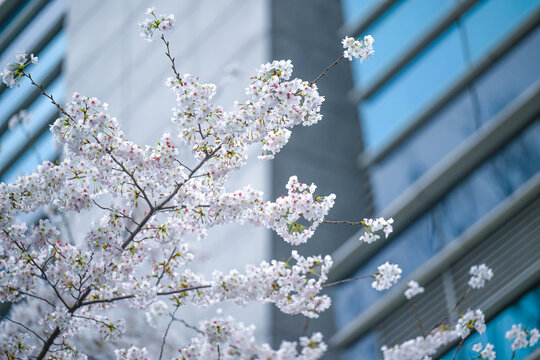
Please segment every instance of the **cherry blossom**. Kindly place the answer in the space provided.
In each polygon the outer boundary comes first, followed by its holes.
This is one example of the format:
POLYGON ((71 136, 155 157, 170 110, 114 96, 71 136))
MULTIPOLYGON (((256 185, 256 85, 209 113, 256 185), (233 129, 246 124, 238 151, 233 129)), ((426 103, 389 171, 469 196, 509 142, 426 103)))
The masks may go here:
POLYGON ((351 61, 354 58, 359 58, 362 62, 372 56, 374 53, 373 45, 374 41, 373 37, 371 35, 367 35, 361 40, 356 40, 353 38, 346 36, 342 41, 343 48, 346 49, 343 54, 343 56, 351 61))
POLYGON ((531 347, 535 345, 540 337, 540 333, 538 329, 534 328, 528 332, 526 329, 522 329, 522 324, 513 324, 510 330, 507 331, 505 335, 506 339, 510 340, 515 339, 511 346, 512 350, 514 351, 531 346, 531 347))
POLYGON ((418 295, 424 292, 424 288, 419 286, 418 282, 411 280, 408 284, 408 288, 405 292, 404 294, 406 298, 410 300, 411 299, 417 295, 418 295))
MULTIPOLYGON (((334 194, 320 194, 315 184, 291 175, 281 196, 271 199, 249 185, 232 190, 227 185, 230 178, 249 161, 250 147, 260 149, 258 160, 271 160, 288 142, 296 126, 311 126, 322 120, 321 107, 325 98, 318 93, 317 81, 342 58, 367 60, 373 53, 373 38, 369 35, 358 41, 347 36, 342 42, 345 52, 312 82, 294 78, 291 60, 280 60, 261 65, 249 80, 244 99, 226 107, 215 103, 216 86, 199 80, 198 76, 178 72, 165 34, 174 28, 174 15, 157 15, 153 7, 139 26, 141 35, 149 42, 158 32, 173 72, 166 82, 176 103, 171 115, 172 128, 149 146, 130 141, 104 101, 75 93, 64 107, 28 73, 39 58, 24 52, 17 53, 14 63, 7 65, 2 74, 3 83, 12 88, 24 77, 55 105, 60 114, 50 129, 63 154, 57 164, 45 160, 32 173, 0 185, 0 301, 13 303, 9 315, 0 322, 0 353, 7 358, 82 359, 95 352, 117 360, 161 358, 164 352, 173 359, 320 359, 327 349, 320 332, 282 343, 276 350, 255 340, 254 327, 221 315, 191 325, 176 317, 176 310, 188 306, 206 308, 228 302, 241 306, 254 302, 271 304, 284 313, 316 318, 332 305, 326 290, 327 282, 333 259, 327 255, 304 256, 292 249, 289 259, 263 261, 237 269, 201 274, 194 265, 200 258, 193 243, 204 243, 208 231, 226 224, 249 224, 270 229, 293 247, 308 242, 329 214, 336 200, 334 194), (188 340, 166 337, 171 324, 181 321, 195 335, 188 340), (84 217, 88 228, 71 237, 68 217, 84 217), (23 223, 21 215, 40 216, 43 212, 50 215, 32 224, 23 223), (149 325, 153 330, 142 336, 138 330, 149 325)), ((426 359, 443 346, 467 337, 473 329, 480 333, 486 331, 483 311, 477 310, 464 313, 454 326, 439 326, 424 335, 382 351, 386 359, 426 359)), ((364 226, 360 240, 370 243, 393 232, 393 219, 375 218, 347 224, 364 226)), ((378 267, 371 287, 379 291, 388 289, 402 277, 400 266, 388 262, 378 267)), ((537 328, 527 333, 519 326, 506 333, 516 349, 539 341, 537 328)), ((470 287, 479 289, 494 275, 484 264, 471 268, 470 287)), ((404 295, 409 299, 425 290, 412 280, 404 295)), ((480 353, 484 359, 496 356, 489 344, 480 353)))
POLYGON ((474 265, 471 267, 469 272, 472 276, 468 283, 470 287, 475 289, 484 288, 486 281, 490 281, 493 276, 493 270, 488 267, 484 264, 474 265))
POLYGON ((480 353, 479 358, 484 359, 494 360, 496 357, 496 353, 497 352, 493 351, 494 346, 492 344, 488 343, 487 343, 485 347, 483 347, 482 343, 476 343, 472 348, 473 351, 478 352, 480 353))
POLYGON ((363 241, 369 244, 379 239, 380 235, 376 234, 376 232, 382 231, 387 239, 393 231, 393 227, 392 225, 394 221, 392 218, 386 220, 383 218, 378 218, 376 219, 363 219, 362 224, 366 230, 360 237, 360 241, 363 241))
POLYGON ((398 265, 387 262, 379 266, 377 274, 374 275, 375 280, 372 284, 372 287, 378 291, 387 290, 401 278, 401 274, 402 270, 400 269, 398 265))

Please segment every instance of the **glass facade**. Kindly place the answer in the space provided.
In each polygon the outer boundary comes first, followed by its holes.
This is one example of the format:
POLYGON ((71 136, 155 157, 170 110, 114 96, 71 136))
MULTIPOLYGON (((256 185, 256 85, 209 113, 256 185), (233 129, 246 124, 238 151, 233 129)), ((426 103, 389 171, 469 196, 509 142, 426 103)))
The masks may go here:
POLYGON ((437 113, 421 128, 404 141, 398 148, 373 166, 371 174, 375 205, 377 209, 381 210, 452 150, 474 133, 480 126, 490 120, 540 78, 540 67, 536 61, 540 56, 540 28, 537 28, 483 74, 437 113), (506 86, 499 86, 502 82, 506 86))
MULTIPOLYGON (((434 206, 395 238, 391 243, 361 266, 353 277, 363 276, 375 273, 377 266, 387 261, 399 264, 403 271, 402 276, 406 277, 485 215, 533 176, 540 171, 540 118, 524 130, 521 134, 474 171, 434 206)), ((386 293, 373 291, 370 280, 351 282, 339 286, 336 291, 336 317, 338 326, 343 327, 349 320, 367 309, 386 293)))
MULTIPOLYGON (((369 168, 375 209, 380 212, 461 144, 494 119, 501 121, 517 98, 540 83, 540 26, 529 26, 526 35, 515 36, 526 21, 539 23, 540 0, 483 0, 475 3, 428 45, 422 49, 394 75, 383 83, 377 83, 423 37, 460 5, 460 1, 401 0, 395 3, 364 32, 375 37, 375 56, 363 64, 352 62, 353 75, 358 93, 369 89, 358 103, 366 151, 373 154, 384 148, 412 122, 419 118, 435 103, 445 101, 413 131, 404 136, 382 156, 376 158, 369 168), (492 52, 503 45, 505 53, 495 59, 492 52), (480 71, 471 72, 480 64, 489 64, 480 71), (464 85, 462 79, 474 73, 464 85), (444 96, 454 87, 453 96, 444 96)), ((400 265, 404 279, 444 248, 540 172, 540 112, 527 119, 529 123, 517 136, 506 135, 505 143, 481 164, 396 235, 379 251, 357 267, 351 278, 375 274, 377 266, 387 261, 400 265)), ((487 336, 479 340, 473 335, 466 343, 467 351, 462 352, 459 359, 468 359, 477 356, 470 348, 478 341, 495 343, 499 358, 508 358, 510 342, 503 337, 512 323, 521 322, 538 327, 538 305, 534 310, 528 309, 539 303, 540 288, 535 288, 490 320, 487 336)), ((333 298, 336 327, 341 330, 387 293, 372 290, 370 279, 344 283, 335 289, 333 298)), ((370 331, 342 352, 345 359, 378 359, 381 345, 376 331, 370 331)), ((364 2, 344 0, 345 20, 353 22, 374 4, 363 4, 361 9, 352 9, 353 5, 364 2)))
MULTIPOLYGON (((512 305, 508 307, 488 322, 486 332, 481 335, 475 333, 465 340, 455 359, 458 360, 468 360, 477 357, 478 353, 472 351, 473 345, 479 342, 483 344, 489 343, 493 344, 496 352, 497 359, 511 359, 512 355, 511 342, 505 338, 505 332, 511 329, 513 324, 521 324, 529 330, 533 328, 540 329, 540 286, 538 286, 524 295, 512 305)), ((516 351, 516 359, 522 359, 540 347, 540 342, 534 346, 521 349, 516 351)), ((444 360, 452 360, 456 349, 452 349, 440 359, 444 360)))
MULTIPOLYGON (((55 160, 58 156, 52 135, 49 131, 49 126, 57 115, 57 109, 45 98, 37 94, 36 89, 30 84, 28 80, 23 78, 19 80, 20 87, 7 88, 3 85, 0 94, 0 181, 13 181, 17 176, 32 172, 38 164, 46 160, 55 160), (13 121, 22 111, 27 111, 29 116, 27 121, 13 121)), ((36 82, 44 85, 48 93, 53 94, 56 101, 62 103, 64 97, 65 87, 61 72, 67 40, 64 32, 57 26, 57 22, 61 22, 65 4, 60 0, 55 0, 49 2, 39 10, 31 21, 24 23, 22 29, 7 47, 1 57, 5 63, 14 62, 15 51, 25 50, 29 53, 35 53, 39 59, 39 64, 29 66, 29 71, 36 82)), ((5 24, 14 24, 19 21, 21 12, 28 12, 30 7, 34 6, 35 2, 23 1, 16 9, 7 20, 5 24)), ((7 25, 1 28, 2 33, 8 30, 7 25)))
MULTIPOLYGON (((449 87, 467 70, 479 61, 530 14, 540 4, 540 0, 525 0, 516 2, 507 0, 485 0, 480 2, 449 28, 375 94, 360 105, 365 145, 373 149, 381 148, 440 94, 449 87)), ((409 0, 400 2, 365 32, 374 35, 376 56, 363 64, 355 64, 352 69, 360 91, 367 87, 414 44, 422 34, 427 31, 453 7, 458 6, 457 1, 443 1, 409 0)))

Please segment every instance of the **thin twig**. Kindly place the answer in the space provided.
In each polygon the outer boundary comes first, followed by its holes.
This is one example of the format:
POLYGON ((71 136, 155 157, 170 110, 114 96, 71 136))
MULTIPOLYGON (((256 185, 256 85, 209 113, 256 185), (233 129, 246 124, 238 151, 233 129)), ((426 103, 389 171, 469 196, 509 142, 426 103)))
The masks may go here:
POLYGON ((306 318, 306 319, 304 327, 302 332, 302 336, 305 336, 308 330, 309 324, 309 319, 311 318, 307 317, 306 318))
POLYGON ((353 226, 357 226, 360 225, 364 226, 364 225, 363 221, 358 222, 346 221, 345 220, 341 221, 323 220, 323 223, 332 224, 345 224, 353 226))
POLYGON ((337 281, 331 283, 325 284, 321 287, 326 288, 332 286, 333 286, 348 282, 353 281, 364 279, 371 278, 374 276, 372 275, 364 275, 366 276, 355 277, 337 281))
POLYGON ((192 325, 191 325, 184 320, 182 319, 174 318, 174 320, 180 322, 185 326, 188 328, 193 330, 202 335, 205 333, 196 327, 192 325))
POLYGON ((344 57, 344 55, 342 55, 334 61, 331 65, 324 69, 322 73, 314 80, 309 83, 309 86, 311 86, 318 82, 329 70, 339 63, 344 57))
MULTIPOLYGON (((134 298, 136 295, 130 294, 128 295, 124 295, 116 297, 104 299, 98 299, 85 301, 81 303, 81 306, 85 306, 90 305, 102 303, 111 303, 117 301, 134 298)), ((177 290, 173 290, 164 292, 157 292, 157 296, 164 296, 176 294, 181 293, 188 291, 202 289, 211 287, 211 285, 202 285, 198 286, 189 287, 177 290)))
POLYGON ((172 250, 171 254, 167 260, 164 264, 161 274, 159 275, 157 280, 156 285, 159 285, 164 275, 166 270, 170 263, 176 252, 177 247, 174 247, 173 252, 172 250))
POLYGON ((424 337, 426 336, 425 329, 423 325, 417 310, 417 308, 415 303, 411 298, 409 302, 413 310, 414 316, 420 329, 422 334, 424 337))
POLYGON ((165 332, 163 337, 161 345, 160 350, 159 360, 162 360, 162 358, 164 347, 166 342, 166 338, 171 327, 171 326, 175 319, 175 315, 178 310, 180 306, 178 304, 175 309, 171 315, 171 318, 168 324, 165 332))
POLYGON ((176 78, 180 84, 181 82, 182 84, 182 80, 180 75, 176 69, 175 62, 175 58, 171 56, 170 50, 169 41, 166 40, 164 35, 162 32, 161 37, 161 38, 164 43, 166 47, 166 51, 165 54, 169 59, 171 63, 171 66, 176 78))
POLYGON ((39 339, 43 342, 45 343, 45 340, 34 331, 25 325, 19 322, 4 316, 2 316, 0 315, 1 318, 11 322, 18 325, 22 327, 33 334, 39 339))
POLYGON ((457 355, 461 348, 463 344, 465 339, 461 339, 453 356, 452 360, 455 360, 457 355))

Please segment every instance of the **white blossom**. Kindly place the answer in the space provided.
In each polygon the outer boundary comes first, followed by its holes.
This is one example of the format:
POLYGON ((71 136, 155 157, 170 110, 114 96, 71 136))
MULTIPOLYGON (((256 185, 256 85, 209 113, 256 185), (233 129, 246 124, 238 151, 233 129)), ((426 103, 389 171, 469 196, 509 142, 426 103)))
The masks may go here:
POLYGON ((522 324, 513 324, 510 330, 507 331, 505 335, 506 339, 510 340, 515 339, 511 346, 513 351, 514 351, 531 346, 531 347, 535 345, 540 337, 540 333, 538 329, 534 328, 529 331, 522 329, 522 324))
POLYGON ((381 237, 375 233, 381 231, 382 231, 387 239, 391 232, 393 232, 393 227, 392 225, 394 221, 392 218, 385 220, 384 218, 370 219, 365 218, 362 222, 365 228, 365 232, 361 235, 360 240, 365 242, 369 244, 379 239, 381 237))
POLYGON ((375 281, 372 283, 372 287, 378 291, 387 290, 401 278, 401 273, 402 271, 397 264, 391 264, 387 262, 378 267, 378 271, 376 275, 374 275, 375 281))
POLYGON ((406 298, 410 300, 411 299, 417 295, 422 293, 424 292, 424 288, 419 286, 418 282, 411 280, 408 284, 408 288, 405 292, 404 294, 406 298))
POLYGON ((435 354, 438 349, 454 341, 458 338, 457 331, 449 329, 443 327, 432 330, 427 336, 419 336, 413 339, 408 340, 401 344, 396 345, 390 348, 384 345, 381 349, 384 360, 420 360, 431 359, 430 356, 435 354))
POLYGON ((479 289, 484 287, 486 282, 492 279, 493 273, 492 269, 488 267, 484 264, 474 265, 471 267, 469 272, 472 276, 468 283, 471 288, 479 289))
POLYGON ((352 58, 360 58, 362 62, 372 56, 374 53, 373 45, 374 41, 373 37, 371 35, 367 35, 361 40, 354 40, 353 38, 346 36, 342 41, 343 48, 346 49, 343 54, 344 57, 352 61, 352 58))
POLYGON ((461 315, 455 327, 455 330, 458 336, 464 339, 469 336, 472 329, 475 329, 481 335, 486 329, 485 321, 483 312, 478 309, 474 311, 469 310, 464 314, 461 315))
POLYGON ((145 14, 150 16, 139 23, 139 32, 142 37, 147 41, 151 42, 153 39, 153 33, 157 30, 163 33, 170 30, 174 29, 174 14, 164 15, 155 15, 155 10, 153 7, 147 9, 145 14))

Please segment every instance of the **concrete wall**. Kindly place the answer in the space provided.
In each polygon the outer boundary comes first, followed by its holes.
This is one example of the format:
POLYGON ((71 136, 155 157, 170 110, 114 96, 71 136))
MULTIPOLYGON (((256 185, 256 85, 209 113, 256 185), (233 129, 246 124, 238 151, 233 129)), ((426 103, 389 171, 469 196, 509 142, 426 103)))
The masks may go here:
MULTIPOLYGON (((283 194, 285 184, 290 175, 297 175, 302 182, 317 184, 320 195, 336 193, 336 203, 328 218, 339 220, 360 220, 372 214, 371 195, 367 173, 357 167, 357 156, 363 151, 362 139, 356 106, 347 100, 347 93, 353 87, 349 62, 343 61, 318 82, 319 91, 326 99, 322 107, 323 121, 315 126, 298 128, 293 133, 290 143, 276 158, 272 165, 274 195, 283 194)), ((272 22, 271 29, 272 57, 280 59, 291 59, 295 67, 294 76, 309 81, 313 80, 342 54, 341 39, 337 31, 343 25, 341 1, 313 0, 273 0, 272 5, 272 22)), ((335 332, 331 307, 317 320, 310 320, 307 329, 305 317, 284 315, 274 308, 273 313, 273 339, 275 346, 283 339, 294 339, 305 332, 320 331, 328 338, 335 332)), ((342 225, 323 225, 318 228, 314 237, 306 244, 296 248, 303 255, 332 254, 335 249, 356 232, 358 228, 342 225)), ((272 246, 273 257, 277 259, 288 258, 293 248, 274 235, 272 246)), ((337 358, 337 354, 330 351, 325 358, 337 358)))

